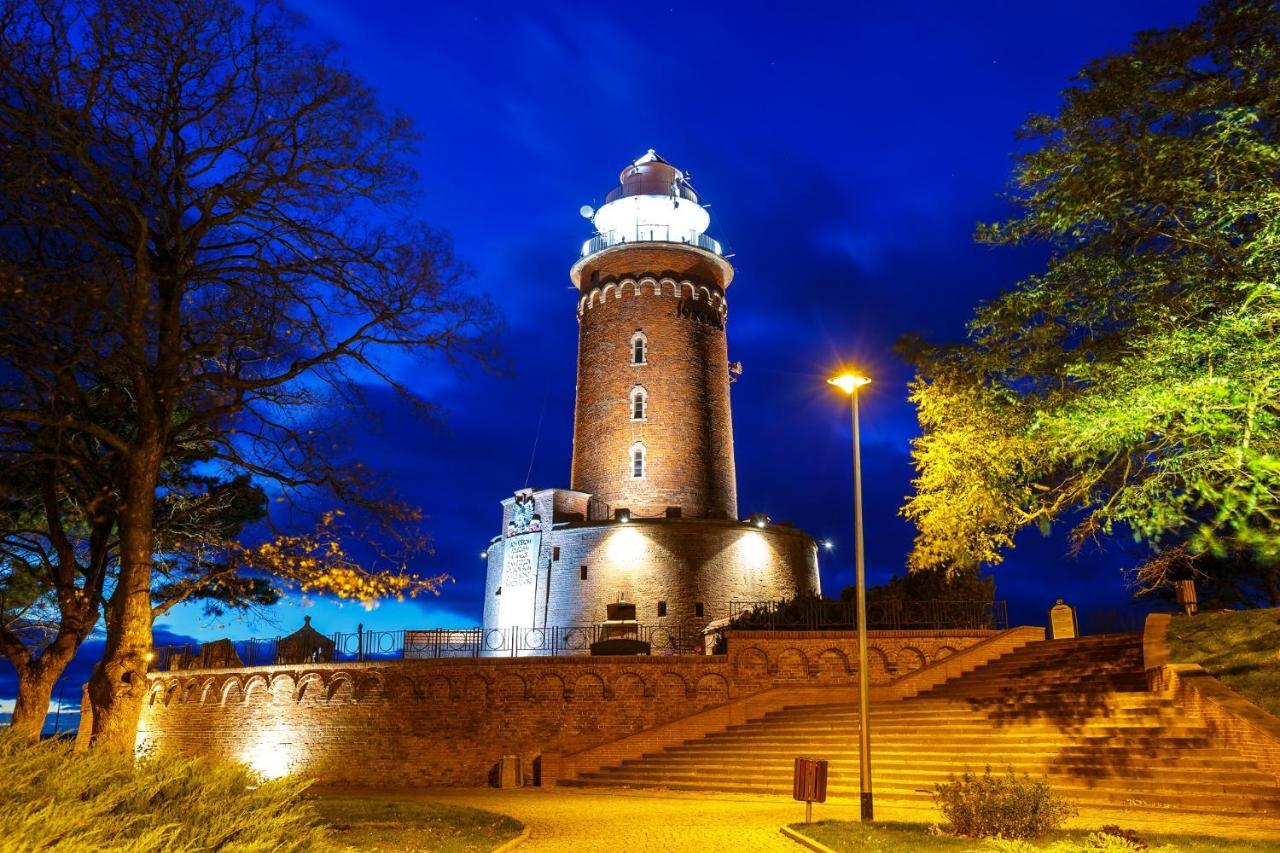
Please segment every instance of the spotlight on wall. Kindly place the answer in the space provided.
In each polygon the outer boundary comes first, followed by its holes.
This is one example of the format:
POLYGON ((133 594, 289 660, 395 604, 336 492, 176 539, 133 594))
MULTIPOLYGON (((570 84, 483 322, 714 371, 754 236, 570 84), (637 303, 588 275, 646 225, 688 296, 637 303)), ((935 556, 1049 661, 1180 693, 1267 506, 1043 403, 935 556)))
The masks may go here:
POLYGON ((750 522, 755 526, 762 529, 766 527, 770 520, 768 516, 762 513, 751 515, 750 522))
POLYGON ((617 511, 615 517, 618 522, 624 524, 629 523, 630 519, 630 515, 629 510, 625 509, 617 511))
POLYGON ((480 552, 480 559, 487 559, 489 555, 489 553, 487 550, 480 552))
POLYGON ((834 543, 830 538, 822 540, 822 546, 824 550, 830 551, 834 549, 834 543))

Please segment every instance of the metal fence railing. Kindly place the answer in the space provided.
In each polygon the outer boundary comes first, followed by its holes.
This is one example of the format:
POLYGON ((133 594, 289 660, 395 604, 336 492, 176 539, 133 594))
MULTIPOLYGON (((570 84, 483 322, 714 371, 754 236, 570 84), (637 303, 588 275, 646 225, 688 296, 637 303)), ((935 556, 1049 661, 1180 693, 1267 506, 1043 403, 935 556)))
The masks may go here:
MULTIPOLYGON (((340 632, 302 642, 287 638, 257 638, 155 647, 151 666, 160 670, 276 665, 315 662, 355 662, 379 660, 588 655, 594 643, 619 635, 618 628, 596 625, 532 628, 528 627, 367 631, 360 624, 355 632, 340 632)), ((1006 601, 890 601, 868 603, 868 629, 878 630, 941 629, 1005 629, 1008 625, 1006 601)), ((783 601, 730 601, 730 619, 717 630, 855 630, 855 609, 852 602, 815 599, 783 601)), ((712 644, 705 625, 699 624, 635 625, 624 636, 648 643, 650 655, 703 655, 712 644)))
MULTIPOLYGON (((867 626, 869 630, 1004 629, 1008 627, 1007 601, 948 601, 932 600, 928 601, 884 601, 867 603, 867 626)), ((740 630, 852 630, 857 628, 855 602, 812 598, 784 601, 734 601, 730 603, 729 629, 740 630)))
MULTIPOLYGON (((593 643, 620 635, 617 628, 590 625, 569 627, 482 629, 442 629, 368 631, 359 626, 356 632, 338 632, 305 647, 283 642, 282 638, 214 641, 202 644, 186 644, 155 647, 151 667, 159 670, 277 665, 316 662, 351 662, 412 659, 589 655, 593 643)), ((686 655, 706 653, 706 632, 702 624, 637 625, 623 636, 649 643, 650 655, 686 655)))
POLYGON ((581 252, 581 257, 586 257, 614 246, 636 243, 655 242, 677 243, 695 246, 721 256, 725 253, 721 243, 705 234, 694 231, 674 230, 669 226, 645 225, 626 231, 611 231, 596 236, 584 242, 581 252))

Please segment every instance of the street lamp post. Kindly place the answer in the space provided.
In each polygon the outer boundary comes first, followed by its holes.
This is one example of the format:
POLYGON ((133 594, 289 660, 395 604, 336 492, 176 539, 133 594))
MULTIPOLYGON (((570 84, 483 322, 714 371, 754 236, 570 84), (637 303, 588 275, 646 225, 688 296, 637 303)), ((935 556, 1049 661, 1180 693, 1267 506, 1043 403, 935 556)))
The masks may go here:
POLYGON ((861 820, 867 823, 874 820, 873 793, 870 760, 869 705, 869 673, 866 607, 866 592, 863 537, 858 390, 871 382, 869 378, 847 371, 828 380, 830 384, 840 389, 850 397, 852 416, 853 469, 857 628, 859 664, 858 668, 859 686, 859 757, 861 820))

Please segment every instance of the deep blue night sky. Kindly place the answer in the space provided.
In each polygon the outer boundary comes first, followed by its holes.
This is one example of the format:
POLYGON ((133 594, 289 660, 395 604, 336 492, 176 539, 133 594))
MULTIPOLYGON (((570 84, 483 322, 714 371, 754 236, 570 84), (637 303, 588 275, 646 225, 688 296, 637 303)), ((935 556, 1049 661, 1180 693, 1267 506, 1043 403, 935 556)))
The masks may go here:
MULTIPOLYGON (((409 114, 421 132, 422 215, 452 233, 479 289, 492 297, 505 313, 508 372, 419 370, 411 384, 443 409, 438 426, 412 419, 389 395, 367 433, 354 437, 355 451, 427 512, 437 552, 418 568, 455 577, 438 599, 363 609, 318 602, 308 609, 320 631, 479 624, 484 569, 478 555, 500 524, 499 500, 524 485, 536 437, 529 486, 568 486, 576 345, 575 299, 566 274, 589 230, 577 208, 600 202, 625 164, 651 147, 686 171, 712 210, 711 233, 733 251, 737 275, 728 293, 730 358, 746 365, 732 398, 741 513, 766 512, 838 543, 822 560, 823 588, 834 595, 852 580, 850 460, 847 409, 822 381, 841 358, 861 363, 876 379, 863 398, 867 560, 873 582, 902 570, 913 532, 896 514, 910 486, 909 442, 917 428, 905 396, 909 373, 890 348, 904 332, 956 340, 973 307, 1039 267, 1045 251, 979 248, 970 239, 976 223, 1003 215, 998 195, 1009 176, 1017 126, 1031 112, 1054 110, 1070 77, 1090 59, 1125 49, 1135 31, 1186 22, 1197 12, 1192 0, 1073 0, 1066 2, 764 4, 442 3, 309 1, 300 5, 316 35, 336 41, 353 70, 374 86, 387 107, 409 114)), ((1105 611, 1129 606, 1119 567, 1134 562, 1133 545, 1120 541, 1069 559, 1060 533, 1047 539, 1032 531, 996 572, 998 598, 1008 599, 1014 622, 1039 624, 1057 595, 1080 606, 1085 627, 1105 611)), ((277 609, 275 623, 203 618, 195 608, 162 621, 157 637, 273 636, 302 622, 297 604, 277 609)), ((101 643, 91 642, 66 680, 71 701, 101 643)), ((0 698, 13 693, 0 671, 0 698)))

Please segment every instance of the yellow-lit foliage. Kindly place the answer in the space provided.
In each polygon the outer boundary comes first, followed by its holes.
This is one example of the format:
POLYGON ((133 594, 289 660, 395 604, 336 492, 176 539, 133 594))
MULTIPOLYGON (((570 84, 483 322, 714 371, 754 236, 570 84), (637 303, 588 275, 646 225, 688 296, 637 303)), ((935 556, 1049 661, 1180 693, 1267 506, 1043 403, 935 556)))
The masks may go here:
POLYGON ((992 391, 945 372, 932 379, 917 378, 911 385, 910 401, 915 404, 923 435, 913 441, 912 458, 919 476, 912 481, 915 491, 901 512, 917 525, 917 537, 908 563, 913 570, 997 563, 1002 560, 1002 550, 1011 547, 1014 535, 1026 522, 1028 513, 1008 484, 1017 481, 1026 461, 1035 451, 1021 427, 1024 417, 1015 405, 1001 406, 992 391))
POLYGON ((0 730, 0 848, 5 851, 100 851, 112 853, 151 853, 155 851, 239 851, 243 853, 287 853, 325 848, 322 823, 303 795, 310 782, 292 777, 263 781, 243 765, 169 756, 141 758, 101 751, 73 752, 71 743, 60 741, 34 742, 0 730))
POLYGON ((373 564, 363 563, 351 554, 346 543, 362 537, 345 524, 343 510, 323 512, 311 530, 299 533, 283 533, 257 545, 247 545, 236 539, 173 543, 178 551, 202 551, 206 554, 194 563, 218 567, 187 578, 187 596, 200 595, 230 602, 251 600, 253 585, 265 583, 281 592, 330 595, 369 604, 386 599, 403 600, 428 593, 437 595, 442 584, 450 579, 445 575, 420 575, 410 570, 406 561, 412 555, 430 551, 422 539, 397 539, 395 553, 380 552, 373 555, 373 564))

